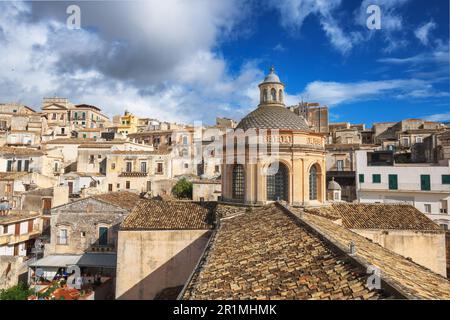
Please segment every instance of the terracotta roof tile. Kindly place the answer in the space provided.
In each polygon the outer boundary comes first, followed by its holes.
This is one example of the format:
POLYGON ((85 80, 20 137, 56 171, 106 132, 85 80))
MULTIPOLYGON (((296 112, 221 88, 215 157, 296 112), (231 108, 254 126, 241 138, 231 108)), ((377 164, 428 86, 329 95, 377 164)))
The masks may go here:
POLYGON ((120 191, 116 192, 111 192, 109 193, 92 196, 92 198, 94 198, 129 210, 133 209, 141 199, 139 195, 135 193, 124 191, 120 191))
POLYGON ((213 226, 215 204, 207 202, 199 203, 188 201, 165 201, 149 199, 145 199, 140 201, 130 214, 124 221, 121 226, 122 229, 133 230, 184 230, 211 229, 213 226))
POLYGON ((366 270, 358 265, 353 264, 347 255, 334 249, 312 232, 296 223, 293 218, 284 213, 279 207, 272 205, 247 213, 245 208, 241 208, 242 214, 222 220, 219 228, 201 265, 197 270, 183 293, 183 299, 376 299, 385 297, 383 292, 369 290, 366 286, 366 270))
POLYGON ((342 203, 316 208, 306 209, 306 212, 317 215, 326 217, 333 220, 342 219, 342 225, 347 228, 352 229, 358 229, 409 230, 434 231, 442 232, 440 227, 425 215, 414 207, 410 205, 402 204, 354 204, 342 203))

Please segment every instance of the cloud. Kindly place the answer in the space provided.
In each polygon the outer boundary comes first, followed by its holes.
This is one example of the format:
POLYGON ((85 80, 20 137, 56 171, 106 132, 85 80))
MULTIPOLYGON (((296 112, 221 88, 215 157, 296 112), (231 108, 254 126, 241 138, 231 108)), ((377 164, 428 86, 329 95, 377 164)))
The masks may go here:
POLYGON ((430 121, 434 121, 438 122, 443 121, 450 121, 450 112, 446 113, 436 114, 425 117, 426 120, 430 121))
POLYGON ((321 0, 288 0, 284 1, 272 0, 268 3, 271 8, 275 8, 279 12, 281 25, 292 32, 300 32, 301 29, 306 18, 311 15, 317 16, 319 20, 323 30, 329 39, 334 48, 343 54, 347 54, 353 47, 353 40, 351 35, 347 34, 342 30, 340 22, 334 18, 332 14, 341 4, 341 0, 329 0, 325 1, 321 0))
POLYGON ((226 115, 239 117, 253 104, 256 96, 253 87, 263 74, 254 61, 245 61, 238 71, 231 73, 228 64, 217 49, 223 41, 233 41, 246 26, 246 19, 249 13, 244 1, 233 0, 227 1, 151 1, 105 2, 80 2, 81 12, 81 30, 70 30, 65 26, 67 2, 0 2, 0 95, 3 101, 18 101, 35 107, 40 105, 42 97, 55 95, 67 97, 75 103, 86 103, 98 105, 110 115, 122 112, 125 108, 140 115, 175 121, 211 120, 223 110, 229 110, 226 115), (220 110, 215 110, 216 104, 220 110))
POLYGON ((425 46, 429 44, 429 36, 430 32, 436 28, 438 26, 433 21, 429 21, 431 22, 426 23, 418 28, 415 32, 415 35, 420 41, 425 46))
POLYGON ((365 101, 385 99, 388 97, 395 99, 420 98, 436 98, 448 96, 448 93, 435 90, 431 84, 423 80, 415 79, 392 79, 394 80, 372 81, 365 81, 350 83, 329 82, 317 81, 307 84, 305 91, 299 95, 309 101, 318 101, 323 104, 333 107, 342 104, 360 101, 365 101))
POLYGON ((286 48, 280 43, 278 43, 273 49, 274 51, 279 52, 285 52, 286 50, 286 48))

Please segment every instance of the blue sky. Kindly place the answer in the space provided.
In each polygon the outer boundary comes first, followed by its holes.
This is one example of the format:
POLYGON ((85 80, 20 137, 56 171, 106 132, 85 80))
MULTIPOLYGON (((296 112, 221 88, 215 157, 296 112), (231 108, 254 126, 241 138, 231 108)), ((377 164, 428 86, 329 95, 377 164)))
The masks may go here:
POLYGON ((184 1, 163 1, 146 1, 20 2, 0 1, 0 95, 2 102, 18 101, 39 109, 43 96, 64 96, 74 102, 98 105, 110 116, 126 109, 142 116, 182 122, 200 120, 211 123, 216 115, 239 119, 256 107, 258 98, 257 86, 272 63, 287 87, 287 100, 291 105, 303 100, 329 105, 331 121, 347 121, 368 124, 414 117, 443 121, 450 120, 449 69, 449 3, 443 0, 303 0, 267 1, 245 0, 213 1, 200 0, 184 1), (81 30, 71 30, 66 27, 67 6, 74 3, 81 7, 81 30), (366 9, 372 3, 381 7, 381 30, 368 30, 366 9))

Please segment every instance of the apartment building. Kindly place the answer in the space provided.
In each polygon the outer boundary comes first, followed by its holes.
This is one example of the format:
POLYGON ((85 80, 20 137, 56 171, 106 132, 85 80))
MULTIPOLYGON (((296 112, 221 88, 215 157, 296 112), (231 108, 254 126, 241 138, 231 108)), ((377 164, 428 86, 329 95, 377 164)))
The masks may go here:
POLYGON ((359 203, 407 203, 414 206, 446 230, 450 227, 449 203, 450 197, 450 161, 441 164, 395 163, 392 152, 380 151, 369 152, 365 150, 360 150, 356 152, 356 175, 357 195, 359 203))

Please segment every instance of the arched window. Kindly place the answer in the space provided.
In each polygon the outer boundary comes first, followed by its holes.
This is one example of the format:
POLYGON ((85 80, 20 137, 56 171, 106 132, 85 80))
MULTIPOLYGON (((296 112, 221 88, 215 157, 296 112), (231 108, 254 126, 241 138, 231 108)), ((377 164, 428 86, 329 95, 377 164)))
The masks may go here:
POLYGON ((281 89, 279 91, 279 101, 282 102, 283 102, 283 93, 281 89))
POLYGON ((239 164, 233 167, 232 178, 232 193, 233 199, 237 199, 242 200, 244 199, 244 192, 245 181, 244 170, 243 165, 239 164))
MULTIPOLYGON (((278 163, 278 170, 276 173, 267 175, 267 201, 274 201, 281 200, 288 201, 289 180, 288 171, 287 167, 283 163, 278 163)), ((270 167, 274 168, 274 164, 271 164, 270 167)))
POLYGON ((309 175, 309 196, 310 200, 317 200, 318 196, 318 177, 317 179, 318 172, 317 165, 313 165, 310 170, 309 175))
POLYGON ((273 87, 271 90, 271 99, 272 101, 276 101, 277 100, 276 97, 276 91, 273 87))
POLYGON ((268 100, 268 93, 267 89, 264 89, 263 92, 263 102, 267 102, 268 100))

